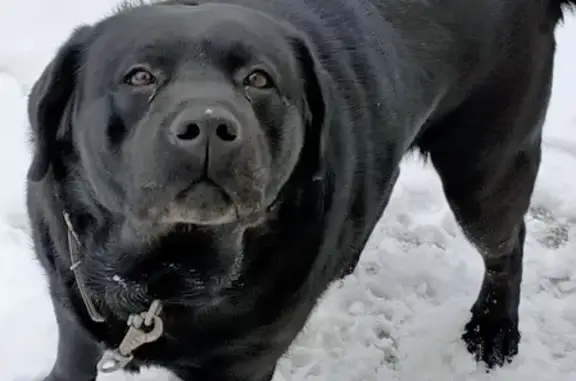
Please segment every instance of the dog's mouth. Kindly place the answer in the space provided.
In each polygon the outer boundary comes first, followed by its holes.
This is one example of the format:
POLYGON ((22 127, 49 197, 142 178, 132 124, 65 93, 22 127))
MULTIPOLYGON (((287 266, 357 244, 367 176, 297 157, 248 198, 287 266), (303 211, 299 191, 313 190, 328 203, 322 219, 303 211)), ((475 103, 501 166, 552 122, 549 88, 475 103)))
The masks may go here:
POLYGON ((202 176, 182 184, 175 190, 176 184, 171 184, 167 182, 162 186, 140 188, 136 193, 137 197, 129 204, 128 213, 131 217, 131 225, 142 235, 161 235, 172 230, 176 226, 181 224, 199 227, 215 227, 234 224, 249 227, 263 223, 277 204, 278 195, 266 198, 265 185, 258 181, 247 180, 243 183, 226 178, 222 181, 206 176, 202 176))
POLYGON ((214 225, 232 222, 238 218, 237 206, 229 192, 215 182, 205 177, 193 182, 185 188, 177 193, 173 200, 168 205, 160 217, 160 223, 166 224, 183 223, 190 223, 200 225, 214 225))
POLYGON ((219 199, 225 203, 234 204, 233 200, 229 193, 221 186, 206 176, 194 181, 188 186, 178 193, 175 198, 178 201, 186 202, 187 200, 194 199, 202 200, 208 194, 212 195, 214 199, 219 199))
POLYGON ((243 203, 235 193, 205 175, 177 193, 169 208, 166 217, 160 222, 171 222, 192 223, 202 225, 215 225, 235 222, 239 222, 247 225, 256 224, 264 219, 266 214, 276 207, 276 197, 266 206, 264 200, 243 203), (195 216, 190 220, 190 216, 195 216))

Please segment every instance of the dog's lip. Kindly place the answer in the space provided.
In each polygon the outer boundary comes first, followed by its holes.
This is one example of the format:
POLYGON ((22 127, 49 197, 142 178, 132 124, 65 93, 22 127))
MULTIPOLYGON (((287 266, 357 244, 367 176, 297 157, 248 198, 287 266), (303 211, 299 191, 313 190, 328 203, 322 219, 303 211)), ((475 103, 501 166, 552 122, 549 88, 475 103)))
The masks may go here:
POLYGON ((273 212, 277 207, 279 203, 279 194, 271 201, 265 205, 262 204, 258 207, 246 208, 234 201, 235 199, 232 193, 212 179, 205 175, 204 176, 192 182, 185 188, 178 192, 176 196, 176 200, 185 199, 189 193, 194 190, 194 188, 200 185, 206 185, 220 193, 226 203, 228 203, 233 207, 236 220, 245 222, 253 220, 258 221, 262 220, 266 214, 273 212))
POLYGON ((200 178, 190 183, 187 187, 182 190, 176 195, 176 199, 182 199, 186 198, 188 193, 194 190, 194 188, 200 185, 206 185, 211 188, 220 193, 226 203, 228 203, 234 207, 234 212, 237 220, 239 219, 241 214, 238 205, 234 201, 234 199, 230 193, 226 189, 210 178, 205 175, 200 178))
POLYGON ((207 185, 211 188, 213 188, 221 193, 227 201, 233 203, 233 199, 227 190, 216 182, 211 179, 207 176, 202 177, 193 181, 186 187, 182 190, 177 193, 176 199, 181 199, 186 197, 188 193, 194 190, 194 188, 202 184, 207 185))

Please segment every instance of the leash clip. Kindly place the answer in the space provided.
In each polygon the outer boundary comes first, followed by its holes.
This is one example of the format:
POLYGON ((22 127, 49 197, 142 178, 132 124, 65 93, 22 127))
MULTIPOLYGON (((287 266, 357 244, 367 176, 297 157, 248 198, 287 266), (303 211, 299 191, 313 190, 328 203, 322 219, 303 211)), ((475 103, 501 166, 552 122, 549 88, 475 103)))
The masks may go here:
POLYGON ((132 352, 144 344, 153 342, 159 339, 163 333, 164 329, 163 320, 159 317, 162 307, 160 301, 155 300, 151 305, 148 311, 137 314, 132 314, 128 319, 127 324, 129 328, 119 346, 113 350, 107 350, 102 357, 97 366, 98 370, 103 373, 111 373, 123 368, 134 359, 132 352), (144 326, 150 330, 143 330, 144 326))

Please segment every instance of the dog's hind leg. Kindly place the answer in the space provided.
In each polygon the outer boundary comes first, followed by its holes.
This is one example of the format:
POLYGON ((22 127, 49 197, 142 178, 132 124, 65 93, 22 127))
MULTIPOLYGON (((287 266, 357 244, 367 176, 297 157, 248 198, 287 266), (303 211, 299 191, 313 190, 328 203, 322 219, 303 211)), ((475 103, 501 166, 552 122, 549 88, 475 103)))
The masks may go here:
POLYGON ((483 86, 475 90, 459 108, 425 132, 418 143, 421 150, 430 154, 431 161, 441 178, 445 194, 455 216, 467 238, 483 254, 485 273, 479 295, 471 310, 472 318, 466 326, 463 337, 470 352, 490 368, 503 365, 517 355, 520 338, 518 319, 522 273, 523 248, 526 231, 524 217, 528 210, 540 163, 542 127, 550 96, 552 65, 552 39, 538 41, 544 45, 525 48, 520 56, 512 57, 505 63, 505 67, 494 71, 494 75, 486 80, 483 86))
POLYGON ((479 250, 483 256, 485 267, 484 277, 479 295, 472 308, 472 318, 466 326, 463 337, 469 350, 478 360, 482 360, 488 367, 501 366, 517 354, 520 335, 518 328, 518 313, 522 272, 523 248, 526 230, 523 218, 528 209, 540 159, 539 139, 530 146, 501 158, 501 162, 496 167, 481 169, 476 167, 476 163, 460 164, 458 170, 446 162, 447 158, 438 153, 432 153, 432 159, 443 180, 445 193, 453 211, 466 236, 479 250))

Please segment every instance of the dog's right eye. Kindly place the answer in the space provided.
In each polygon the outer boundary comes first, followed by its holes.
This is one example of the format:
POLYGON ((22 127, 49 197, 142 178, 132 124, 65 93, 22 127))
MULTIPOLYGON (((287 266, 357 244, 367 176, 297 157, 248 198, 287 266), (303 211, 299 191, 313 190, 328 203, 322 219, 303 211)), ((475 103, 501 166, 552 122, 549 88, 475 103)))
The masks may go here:
POLYGON ((155 84, 157 81, 156 77, 146 68, 142 67, 137 67, 132 69, 126 74, 124 78, 124 82, 129 85, 137 87, 149 86, 155 84))

